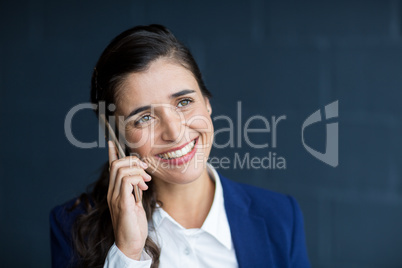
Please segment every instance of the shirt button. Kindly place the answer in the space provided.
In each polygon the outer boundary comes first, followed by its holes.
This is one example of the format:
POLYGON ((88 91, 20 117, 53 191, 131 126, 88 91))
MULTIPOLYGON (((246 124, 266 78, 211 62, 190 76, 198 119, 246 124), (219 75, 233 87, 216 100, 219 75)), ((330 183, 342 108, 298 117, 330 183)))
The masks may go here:
POLYGON ((190 249, 189 248, 185 248, 184 253, 186 254, 184 255, 189 255, 190 253, 190 249))

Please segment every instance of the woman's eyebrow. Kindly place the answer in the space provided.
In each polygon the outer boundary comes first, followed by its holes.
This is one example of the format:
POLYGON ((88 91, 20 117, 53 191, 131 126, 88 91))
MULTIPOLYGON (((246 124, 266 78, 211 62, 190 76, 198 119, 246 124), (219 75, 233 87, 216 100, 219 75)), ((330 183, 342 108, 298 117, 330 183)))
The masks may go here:
MULTIPOLYGON (((174 93, 170 95, 170 99, 176 98, 187 94, 194 93, 197 91, 189 89, 185 89, 178 92, 174 93)), ((138 113, 142 112, 143 111, 151 108, 151 105, 144 105, 146 106, 142 106, 135 109, 127 116, 126 120, 131 117, 138 113)))
POLYGON ((142 106, 137 108, 130 113, 127 117, 126 120, 131 117, 138 113, 142 112, 142 111, 150 109, 152 107, 149 105, 145 105, 147 106, 142 106))
POLYGON ((177 98, 177 97, 191 93, 193 93, 196 91, 194 90, 189 89, 185 89, 178 92, 174 93, 170 96, 171 100, 173 98, 177 98))

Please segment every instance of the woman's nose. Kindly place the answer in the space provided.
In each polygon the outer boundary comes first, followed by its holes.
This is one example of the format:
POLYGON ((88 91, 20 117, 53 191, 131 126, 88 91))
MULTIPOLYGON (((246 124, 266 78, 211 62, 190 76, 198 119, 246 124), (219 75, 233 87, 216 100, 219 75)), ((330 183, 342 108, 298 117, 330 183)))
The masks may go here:
POLYGON ((162 139, 166 141, 173 142, 178 142, 183 139, 185 129, 184 118, 183 114, 174 109, 169 108, 171 109, 164 109, 164 112, 162 116, 162 130, 161 128, 162 135, 162 139))

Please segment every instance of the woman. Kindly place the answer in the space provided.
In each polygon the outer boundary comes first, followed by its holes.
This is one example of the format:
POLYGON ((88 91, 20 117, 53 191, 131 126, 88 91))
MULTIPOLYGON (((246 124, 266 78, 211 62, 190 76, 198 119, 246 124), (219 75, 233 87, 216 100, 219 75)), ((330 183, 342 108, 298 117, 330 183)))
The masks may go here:
POLYGON ((104 103, 108 108, 105 115, 119 122, 119 132, 124 134, 129 156, 119 159, 115 145, 109 141, 109 160, 91 192, 52 210, 50 217, 53 267, 309 267, 305 244, 301 212, 295 200, 291 197, 228 180, 216 171, 207 161, 212 145, 214 131, 211 116, 210 93, 206 88, 196 63, 188 50, 173 35, 169 30, 160 25, 137 26, 124 32, 115 38, 104 51, 97 64, 92 77, 91 99, 94 104, 104 103), (142 191, 142 202, 134 197, 135 185, 142 191))

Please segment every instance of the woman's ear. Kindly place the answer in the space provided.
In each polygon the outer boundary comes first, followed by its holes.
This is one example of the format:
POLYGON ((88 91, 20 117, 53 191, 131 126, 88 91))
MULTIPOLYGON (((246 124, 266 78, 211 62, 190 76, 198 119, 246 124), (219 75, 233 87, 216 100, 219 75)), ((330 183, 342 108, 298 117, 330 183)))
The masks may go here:
POLYGON ((210 116, 212 113, 212 107, 211 107, 209 99, 206 97, 204 97, 205 102, 207 110, 210 116))

